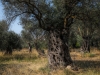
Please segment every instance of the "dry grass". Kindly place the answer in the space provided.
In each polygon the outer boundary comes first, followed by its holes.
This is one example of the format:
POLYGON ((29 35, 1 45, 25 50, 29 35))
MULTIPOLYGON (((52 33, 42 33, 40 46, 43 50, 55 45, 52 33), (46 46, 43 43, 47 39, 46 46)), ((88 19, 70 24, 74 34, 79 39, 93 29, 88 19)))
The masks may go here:
POLYGON ((4 53, 0 52, 0 75, 50 75, 48 74, 55 75, 100 75, 100 52, 96 50, 92 50, 92 52, 91 53, 81 54, 78 52, 71 52, 71 56, 75 64, 79 67, 80 67, 79 71, 76 72, 68 70, 64 69, 66 70, 58 70, 51 73, 50 74, 50 70, 48 68, 48 62, 46 57, 39 57, 38 52, 37 54, 36 50, 33 49, 33 52, 30 54, 28 51, 28 49, 24 49, 20 51, 14 51, 12 56, 3 56, 3 54, 4 53))
POLYGON ((14 51, 12 56, 3 56, 3 53, 0 52, 0 65, 1 69, 0 70, 0 75, 39 75, 36 73, 39 73, 39 69, 43 67, 47 66, 47 58, 39 57, 38 52, 37 54, 36 50, 32 50, 34 51, 30 54, 28 51, 28 49, 24 49, 20 51, 14 51))

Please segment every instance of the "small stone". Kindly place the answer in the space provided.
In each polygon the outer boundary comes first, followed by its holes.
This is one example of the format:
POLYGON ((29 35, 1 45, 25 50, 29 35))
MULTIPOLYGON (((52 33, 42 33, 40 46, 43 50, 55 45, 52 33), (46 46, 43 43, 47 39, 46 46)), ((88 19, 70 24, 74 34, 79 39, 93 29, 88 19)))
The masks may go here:
POLYGON ((69 65, 65 68, 70 69, 71 69, 71 66, 69 65))

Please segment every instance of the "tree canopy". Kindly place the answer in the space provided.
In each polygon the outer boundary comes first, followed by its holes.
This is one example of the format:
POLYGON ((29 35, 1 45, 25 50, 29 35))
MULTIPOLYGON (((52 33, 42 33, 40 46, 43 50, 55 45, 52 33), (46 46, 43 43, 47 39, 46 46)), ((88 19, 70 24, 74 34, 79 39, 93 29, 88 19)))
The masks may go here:
POLYGON ((19 35, 12 31, 9 31, 9 26, 5 20, 1 20, 3 21, 0 21, 0 45, 1 43, 0 48, 2 50, 7 50, 5 51, 9 53, 6 54, 10 54, 11 51, 9 51, 8 47, 11 47, 13 49, 11 50, 16 49, 21 49, 21 37, 19 35))

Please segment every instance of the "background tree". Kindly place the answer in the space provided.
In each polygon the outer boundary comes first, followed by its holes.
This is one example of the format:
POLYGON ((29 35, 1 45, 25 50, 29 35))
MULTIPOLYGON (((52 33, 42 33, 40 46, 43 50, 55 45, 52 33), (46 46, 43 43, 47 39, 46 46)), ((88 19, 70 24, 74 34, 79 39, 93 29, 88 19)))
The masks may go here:
MULTIPOLYGON (((15 49, 21 49, 22 48, 21 43, 21 39, 19 35, 12 31, 8 31, 6 35, 7 38, 5 39, 6 41, 6 44, 3 44, 7 46, 5 47, 6 51, 5 54, 9 54, 12 55, 12 51, 15 49)), ((5 42, 4 40, 3 43, 4 42, 5 42)))
POLYGON ((26 41, 32 43, 39 54, 40 56, 41 54, 44 55, 44 52, 43 47, 47 48, 46 47, 46 43, 45 38, 46 40, 45 35, 46 35, 45 31, 39 28, 38 27, 37 23, 33 21, 29 20, 29 21, 25 19, 22 19, 22 21, 21 25, 23 26, 22 36, 25 40, 26 38, 26 41))
POLYGON ((99 3, 100 2, 95 3, 95 1, 89 1, 83 0, 85 1, 81 1, 78 8, 76 9, 80 12, 78 12, 79 16, 78 14, 77 18, 76 22, 77 20, 75 27, 73 24, 74 27, 73 28, 77 31, 78 29, 78 34, 75 34, 78 35, 79 34, 81 36, 83 44, 82 42, 82 51, 86 52, 90 52, 90 46, 91 40, 93 37, 95 33, 96 36, 97 32, 96 34, 97 29, 100 27, 99 20, 98 14, 99 16, 100 14, 98 13, 97 15, 98 9, 97 11, 98 8, 97 7, 99 3))
POLYGON ((5 20, 2 20, 0 23, 0 42, 1 46, 0 44, 0 49, 4 51, 5 50, 6 50, 5 54, 12 54, 12 50, 15 49, 21 49, 21 41, 20 36, 12 31, 9 31, 9 26, 5 20))
POLYGON ((1 43, 0 48, 2 50, 4 50, 6 46, 5 44, 7 43, 6 40, 7 39, 6 35, 8 31, 9 27, 6 21, 5 20, 1 20, 3 21, 0 21, 0 45, 1 43))

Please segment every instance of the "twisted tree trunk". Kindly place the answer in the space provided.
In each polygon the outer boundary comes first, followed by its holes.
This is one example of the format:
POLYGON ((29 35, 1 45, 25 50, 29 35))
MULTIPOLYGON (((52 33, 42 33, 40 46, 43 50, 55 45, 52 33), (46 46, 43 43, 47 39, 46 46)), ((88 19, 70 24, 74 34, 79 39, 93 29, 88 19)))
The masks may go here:
POLYGON ((68 40, 69 34, 65 35, 68 36, 66 37, 66 39, 65 40, 64 30, 50 30, 49 33, 50 33, 49 38, 49 49, 48 53, 49 63, 50 68, 54 69, 59 68, 63 68, 70 64, 72 64, 72 62, 69 51, 68 44, 68 40))

